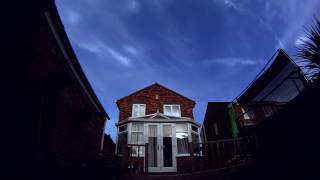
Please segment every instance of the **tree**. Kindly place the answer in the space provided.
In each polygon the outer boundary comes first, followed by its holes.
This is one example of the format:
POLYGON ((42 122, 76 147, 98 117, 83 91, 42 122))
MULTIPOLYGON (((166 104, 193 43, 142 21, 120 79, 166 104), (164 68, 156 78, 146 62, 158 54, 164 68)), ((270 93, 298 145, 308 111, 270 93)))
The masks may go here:
POLYGON ((311 81, 319 81, 320 79, 320 20, 317 18, 315 18, 315 22, 311 25, 309 29, 307 29, 305 38, 301 39, 302 43, 298 48, 298 51, 297 56, 303 59, 302 61, 304 65, 303 66, 306 70, 307 74, 309 77, 311 81))

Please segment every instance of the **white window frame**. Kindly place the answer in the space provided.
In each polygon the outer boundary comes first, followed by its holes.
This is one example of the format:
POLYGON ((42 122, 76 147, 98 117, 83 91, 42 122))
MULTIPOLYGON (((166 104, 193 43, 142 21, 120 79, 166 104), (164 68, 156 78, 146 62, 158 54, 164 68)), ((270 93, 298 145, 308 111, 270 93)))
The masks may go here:
POLYGON ((117 128, 116 145, 116 150, 115 150, 117 155, 120 156, 122 156, 122 154, 118 154, 119 143, 118 140, 120 135, 127 133, 127 143, 128 145, 129 137, 129 124, 124 124, 122 125, 117 128), (120 127, 124 127, 122 126, 126 126, 126 129, 122 131, 120 131, 120 127))
POLYGON ((179 116, 175 116, 176 117, 181 117, 181 108, 180 104, 164 104, 163 107, 163 114, 171 116, 173 116, 175 115, 172 115, 173 107, 174 106, 178 106, 179 108, 179 116), (171 114, 166 114, 165 111, 165 107, 168 106, 169 106, 171 111, 171 114))
MULTIPOLYGON (((145 144, 145 134, 146 136, 145 129, 145 123, 141 122, 131 122, 133 123, 128 123, 131 125, 127 127, 131 128, 128 130, 128 134, 131 134, 127 136, 131 138, 127 141, 131 143, 128 144, 133 144, 132 139, 132 133, 140 133, 144 134, 142 136, 142 141, 141 145, 143 145, 145 144), (132 130, 133 125, 134 123, 141 124, 142 124, 143 129, 139 131, 140 130, 132 130)), ((144 151, 143 149, 142 154, 139 155, 140 157, 144 157, 145 151, 144 153, 145 149, 144 151)), ((131 155, 135 157, 137 157, 138 156, 137 152, 136 154, 131 155)), ((143 148, 142 146, 140 147, 143 148)))
MULTIPOLYGON (((192 124, 189 124, 190 136, 189 135, 190 139, 190 142, 194 143, 192 141, 192 134, 196 134, 198 138, 198 142, 201 143, 200 135, 199 134, 199 127, 196 126, 192 124), (196 127, 198 130, 196 131, 195 132, 192 128, 192 126, 196 127)), ((200 154, 198 153, 194 153, 194 155, 200 156, 200 154)))
POLYGON ((132 104, 132 112, 131 117, 139 117, 147 115, 146 114, 146 104, 136 104, 132 104), (138 115, 140 115, 140 110, 141 112, 140 106, 143 105, 144 110, 144 114, 140 116, 134 116, 134 106, 137 105, 139 107, 138 110, 138 115))
MULTIPOLYGON (((192 142, 191 141, 191 136, 190 138, 191 132, 190 124, 188 123, 180 123, 183 124, 187 125, 187 130, 185 131, 178 131, 181 132, 186 132, 188 135, 188 143, 192 142)), ((177 141, 176 139, 176 144, 177 148, 176 157, 190 156, 190 153, 179 154, 178 151, 178 146, 177 141)), ((177 132, 177 131, 175 128, 175 137, 177 132)), ((188 146, 188 152, 190 149, 189 144, 188 146)), ((177 122, 176 127, 178 124, 177 122)), ((176 136, 175 138, 177 139, 176 136)))

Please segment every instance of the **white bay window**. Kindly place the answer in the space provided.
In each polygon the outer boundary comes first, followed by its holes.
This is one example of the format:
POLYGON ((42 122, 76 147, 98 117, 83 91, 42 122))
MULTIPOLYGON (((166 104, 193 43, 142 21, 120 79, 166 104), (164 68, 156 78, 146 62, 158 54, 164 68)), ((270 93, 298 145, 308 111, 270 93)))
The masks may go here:
POLYGON ((127 142, 128 131, 127 130, 127 125, 123 125, 118 128, 117 144, 117 153, 118 155, 122 154, 123 148, 126 146, 127 142))
POLYGON ((193 151, 195 154, 199 154, 200 152, 200 146, 198 127, 197 127, 193 125, 191 125, 191 137, 193 145, 193 151))
MULTIPOLYGON (((130 144, 137 145, 143 145, 144 143, 144 124, 142 123, 132 123, 131 126, 131 135, 130 144)), ((139 154, 141 157, 144 153, 144 147, 142 146, 133 146, 132 149, 133 150, 132 154, 137 155, 139 154)))
POLYGON ((188 154, 189 152, 189 140, 188 136, 189 136, 188 128, 188 124, 176 124, 176 131, 177 149, 177 154, 179 155, 184 154, 188 154))

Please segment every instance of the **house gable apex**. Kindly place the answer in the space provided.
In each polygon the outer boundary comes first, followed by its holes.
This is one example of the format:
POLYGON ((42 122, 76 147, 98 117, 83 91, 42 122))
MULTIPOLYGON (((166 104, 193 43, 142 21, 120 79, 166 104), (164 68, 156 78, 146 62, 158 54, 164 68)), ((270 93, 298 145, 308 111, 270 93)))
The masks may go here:
POLYGON ((128 95, 117 100, 116 104, 119 105, 119 101, 120 102, 125 99, 133 96, 141 92, 146 91, 155 87, 159 87, 160 88, 168 91, 189 101, 193 103, 193 107, 196 104, 195 101, 188 98, 168 88, 164 86, 159 84, 160 83, 155 83, 151 85, 139 90, 132 93, 128 95))

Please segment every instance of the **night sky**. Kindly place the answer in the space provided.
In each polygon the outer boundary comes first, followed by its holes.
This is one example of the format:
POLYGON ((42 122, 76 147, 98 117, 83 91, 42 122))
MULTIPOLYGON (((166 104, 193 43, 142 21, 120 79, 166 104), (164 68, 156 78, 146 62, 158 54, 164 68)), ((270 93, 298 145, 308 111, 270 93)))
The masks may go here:
POLYGON ((111 119, 107 124, 107 132, 115 140, 116 133, 115 124, 118 119, 118 111, 115 102, 122 97, 156 82, 196 101, 196 106, 194 110, 196 122, 202 123, 208 101, 231 101, 249 84, 278 48, 283 48, 293 57, 296 52, 296 47, 304 37, 304 31, 313 21, 313 16, 319 16, 320 0, 174 0, 56 0, 58 9, 68 35, 78 58, 92 86, 111 119))

